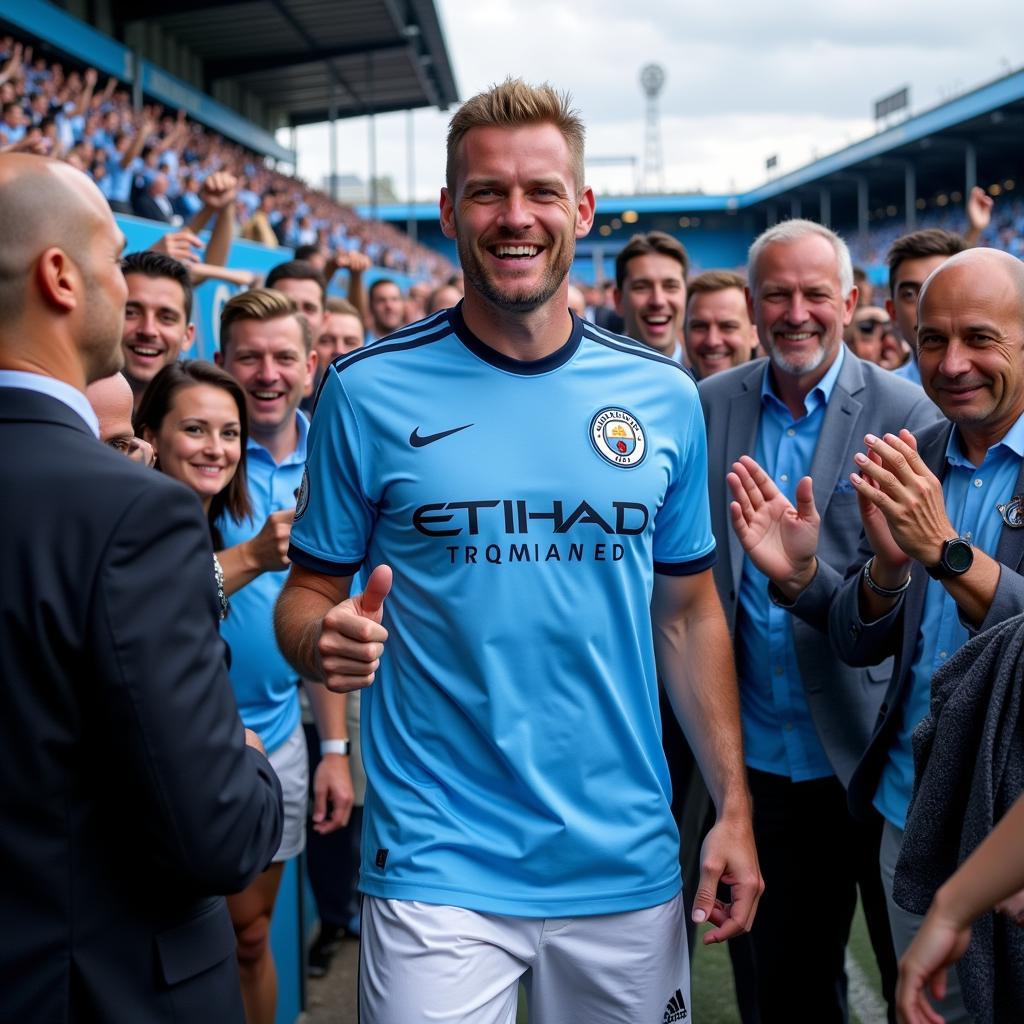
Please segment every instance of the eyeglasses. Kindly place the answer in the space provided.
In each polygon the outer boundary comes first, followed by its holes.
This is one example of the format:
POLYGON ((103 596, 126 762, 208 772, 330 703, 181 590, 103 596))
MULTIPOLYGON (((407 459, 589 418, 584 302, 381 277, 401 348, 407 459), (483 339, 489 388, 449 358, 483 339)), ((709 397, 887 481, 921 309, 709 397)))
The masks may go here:
POLYGON ((856 326, 859 332, 863 334, 868 335, 880 330, 883 332, 890 330, 892 326, 891 321, 873 320, 864 320, 857 322, 856 326))

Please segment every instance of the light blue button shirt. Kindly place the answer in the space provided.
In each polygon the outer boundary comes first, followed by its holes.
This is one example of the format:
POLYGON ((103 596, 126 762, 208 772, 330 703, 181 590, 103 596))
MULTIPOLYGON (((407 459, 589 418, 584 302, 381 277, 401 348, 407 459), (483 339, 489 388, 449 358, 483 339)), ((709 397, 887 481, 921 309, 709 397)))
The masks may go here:
MULTIPOLYGON (((741 713, 746 764, 752 768, 802 781, 831 776, 833 770, 814 726, 799 670, 790 614, 769 601, 767 579, 745 556, 742 570, 736 631, 737 666, 741 698, 741 713)), ((770 364, 766 364, 761 393, 762 409, 754 457, 790 501, 795 503, 795 490, 800 478, 809 474, 825 413, 845 356, 845 346, 840 346, 838 355, 824 377, 805 399, 805 414, 795 420, 786 406, 775 394, 771 384, 770 364)))
POLYGON ((70 408, 81 417, 94 435, 99 438, 100 434, 99 421, 83 392, 64 382, 45 375, 21 371, 0 370, 0 387, 19 388, 45 394, 61 402, 70 408))
MULTIPOLYGON (((929 711, 932 675, 968 640, 968 631, 960 622, 956 603, 938 579, 928 583, 909 685, 903 700, 901 724, 889 752, 874 801, 875 806, 886 819, 900 829, 904 828, 913 787, 914 771, 911 737, 914 730, 929 711)), ((995 557, 1003 522, 997 506, 1013 497, 1024 454, 1024 418, 1022 414, 1002 440, 988 450, 981 466, 975 467, 961 453, 957 429, 952 432, 946 453, 947 470, 942 484, 947 513, 957 533, 986 554, 995 557)))
MULTIPOLYGON (((230 614, 221 625, 221 634, 230 646, 232 655, 230 676, 244 724, 259 734, 268 751, 273 751, 290 736, 299 720, 300 710, 296 685, 296 673, 283 657, 277 645, 272 622, 274 606, 286 579, 287 570, 262 573, 230 597, 230 614)), ((249 495, 252 505, 252 519, 236 522, 225 514, 218 523, 226 549, 246 541, 257 534, 270 513, 294 507, 305 463, 308 422, 301 414, 297 414, 299 436, 296 450, 278 464, 268 450, 250 437, 247 446, 247 474, 249 495)))

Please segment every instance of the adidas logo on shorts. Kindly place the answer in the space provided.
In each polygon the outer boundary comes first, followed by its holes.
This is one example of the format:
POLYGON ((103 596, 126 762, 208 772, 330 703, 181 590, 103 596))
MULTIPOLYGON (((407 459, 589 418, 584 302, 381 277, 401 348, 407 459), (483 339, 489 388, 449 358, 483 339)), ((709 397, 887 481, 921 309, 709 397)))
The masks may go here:
POLYGON ((663 1018, 663 1024, 668 1024, 688 1019, 688 1013, 681 990, 677 989, 675 993, 668 1002, 666 1008, 663 1018))

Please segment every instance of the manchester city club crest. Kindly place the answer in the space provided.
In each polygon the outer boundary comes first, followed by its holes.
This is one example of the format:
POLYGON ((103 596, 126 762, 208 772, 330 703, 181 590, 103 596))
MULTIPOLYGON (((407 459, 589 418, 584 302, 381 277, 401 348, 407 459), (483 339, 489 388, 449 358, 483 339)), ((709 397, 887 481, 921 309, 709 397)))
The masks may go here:
POLYGON ((1005 524, 1010 527, 1016 529, 1024 528, 1024 495, 1016 495, 1009 502, 995 505, 1000 514, 1005 524))
POLYGON ((294 520, 299 520, 305 511, 308 504, 309 494, 309 489, 308 468, 304 468, 303 474, 300 486, 296 494, 296 506, 294 514, 294 520))
POLYGON ((606 407, 597 412, 591 421, 590 436, 594 448, 603 459, 616 466, 628 468, 638 465, 645 457, 647 444, 644 431, 637 419, 621 407, 606 407))

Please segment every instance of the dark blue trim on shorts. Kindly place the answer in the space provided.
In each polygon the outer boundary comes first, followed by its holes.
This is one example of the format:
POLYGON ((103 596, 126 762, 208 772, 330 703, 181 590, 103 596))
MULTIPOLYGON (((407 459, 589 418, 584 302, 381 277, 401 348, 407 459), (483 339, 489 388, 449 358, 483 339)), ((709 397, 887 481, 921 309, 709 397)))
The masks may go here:
POLYGON ((291 543, 288 550, 288 556, 289 560, 311 571, 338 577, 355 575, 362 566, 365 559, 355 562, 346 563, 329 561, 308 553, 291 543))
POLYGON ((697 574, 713 567, 717 562, 717 548, 711 551, 706 555, 694 560, 683 562, 654 562, 654 571, 660 575, 675 576, 683 576, 697 574))
POLYGON ((555 351, 540 359, 534 360, 518 360, 502 354, 479 339, 466 325, 462 312, 462 301, 450 311, 451 327, 464 346, 480 359, 498 369, 518 375, 527 376, 543 374, 556 369, 568 362, 577 351, 583 336, 583 322, 571 311, 572 328, 566 343, 555 351))

